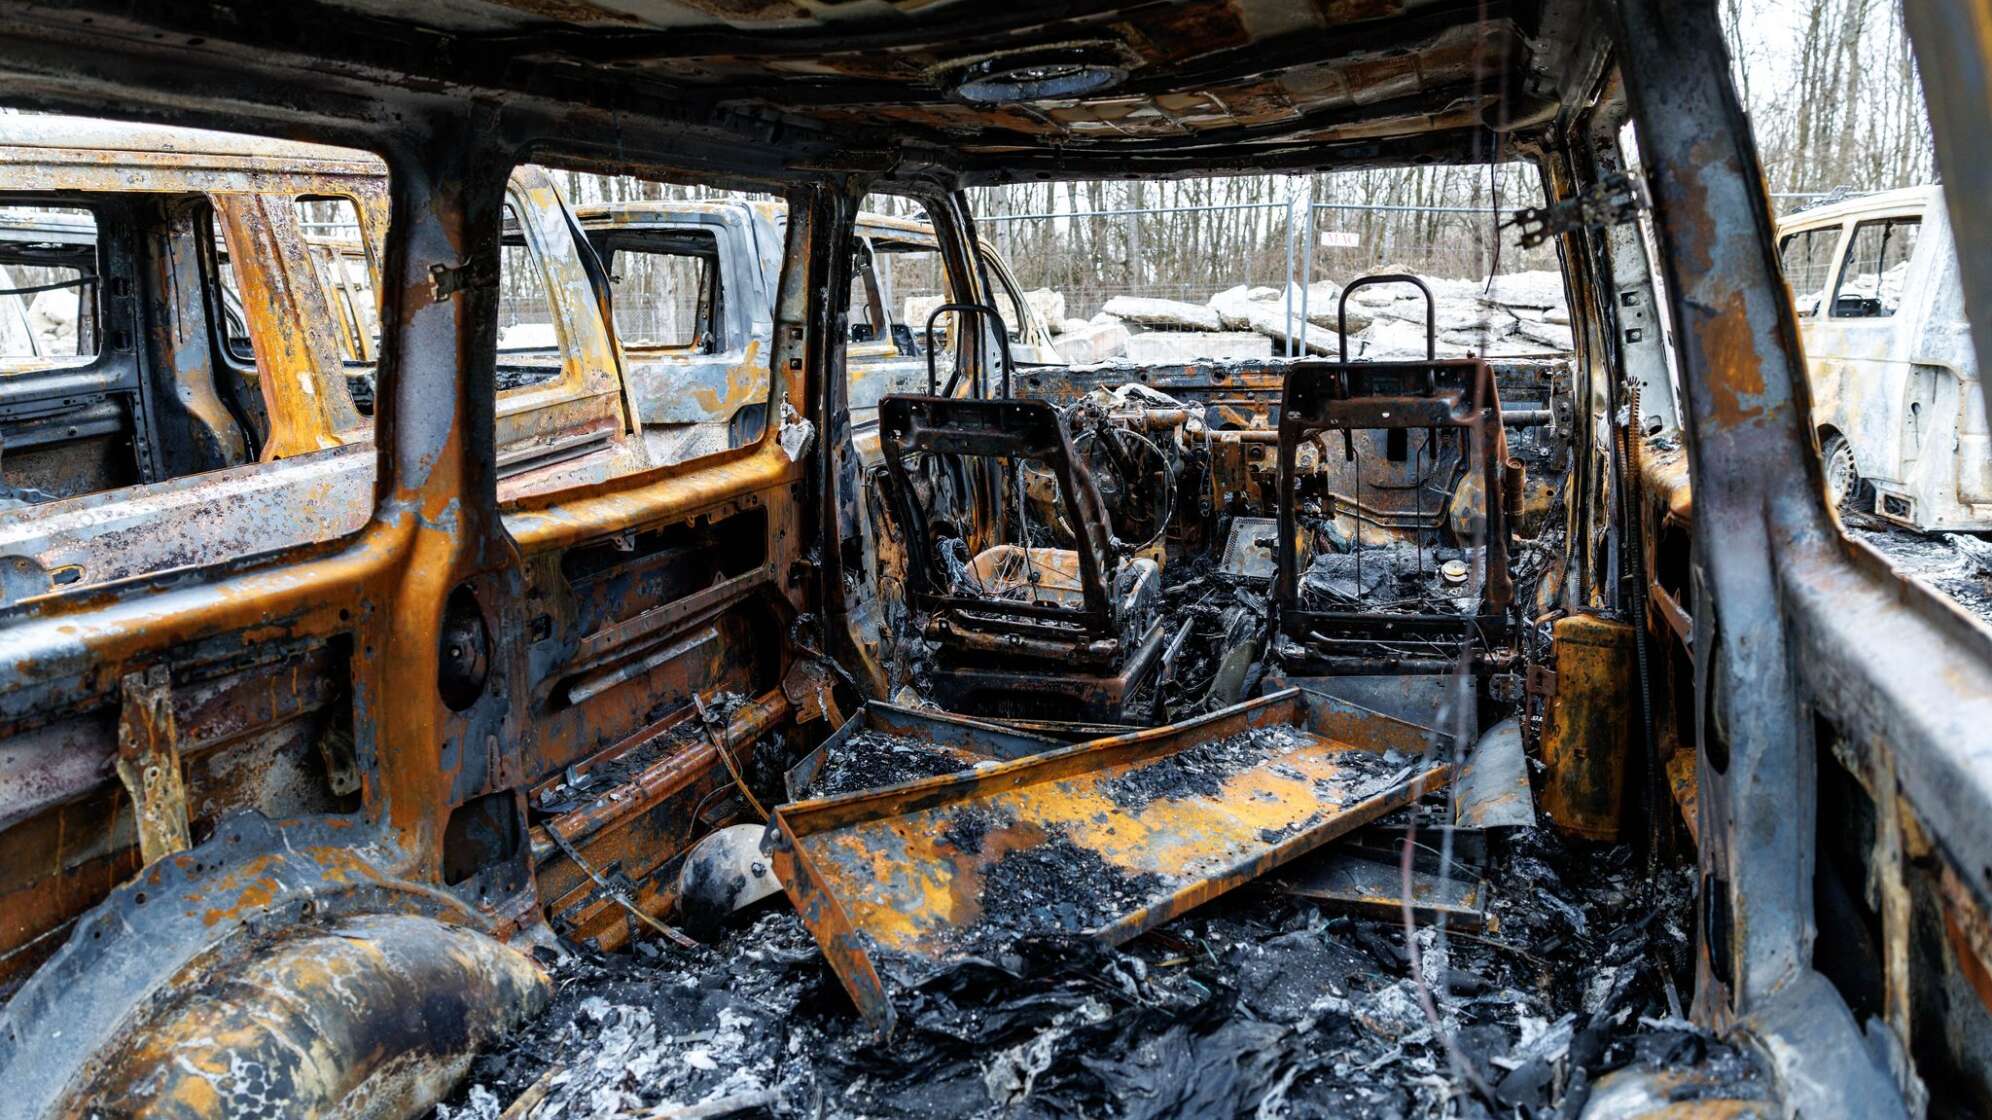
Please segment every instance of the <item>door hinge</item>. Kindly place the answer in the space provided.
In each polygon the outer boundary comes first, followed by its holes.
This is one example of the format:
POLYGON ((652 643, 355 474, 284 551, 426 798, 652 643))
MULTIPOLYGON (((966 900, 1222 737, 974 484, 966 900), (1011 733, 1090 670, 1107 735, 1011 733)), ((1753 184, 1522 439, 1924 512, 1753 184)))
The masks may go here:
POLYGON ((1520 246, 1524 249, 1536 247, 1556 237, 1586 229, 1602 229, 1633 220, 1651 206, 1643 180, 1623 172, 1613 172, 1573 197, 1541 207, 1517 210, 1508 224, 1518 228, 1520 246))
POLYGON ((495 261, 478 258, 459 266, 451 266, 439 263, 432 265, 430 270, 434 302, 442 302, 460 293, 476 289, 497 287, 499 282, 498 269, 495 261))

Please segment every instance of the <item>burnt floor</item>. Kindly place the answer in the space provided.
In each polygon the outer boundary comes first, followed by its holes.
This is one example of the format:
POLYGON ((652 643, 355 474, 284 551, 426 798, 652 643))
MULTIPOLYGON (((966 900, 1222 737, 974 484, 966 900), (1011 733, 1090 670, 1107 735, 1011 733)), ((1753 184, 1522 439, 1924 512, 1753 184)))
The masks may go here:
POLYGON ((548 1011, 500 1049, 482 1056, 440 1117, 494 1120, 536 1081, 550 1089, 529 1117, 602 1118, 705 1105, 688 1115, 811 1117, 1272 1117, 1577 1116, 1606 1072, 1627 1067, 1698 1067, 1703 1076, 1689 1092, 1753 1098, 1764 1090, 1753 1061, 1681 1021, 1688 976, 1688 874, 1677 868, 1652 876, 1628 847, 1574 844, 1537 829, 1495 845, 1486 868, 1499 928, 1480 934, 1420 927, 1414 969, 1402 922, 1339 916, 1255 882, 1116 951, 1079 939, 1017 943, 997 962, 965 966, 901 998, 901 1026, 890 1043, 874 1040, 782 895, 742 918, 725 940, 695 951, 644 942, 630 955, 578 951, 554 966, 558 994, 548 1011))

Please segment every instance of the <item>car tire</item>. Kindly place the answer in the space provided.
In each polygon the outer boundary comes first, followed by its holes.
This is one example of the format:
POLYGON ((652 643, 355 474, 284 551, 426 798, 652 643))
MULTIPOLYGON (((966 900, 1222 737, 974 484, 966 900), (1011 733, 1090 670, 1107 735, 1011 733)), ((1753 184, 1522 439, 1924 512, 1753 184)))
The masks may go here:
POLYGON ((1864 499, 1869 492, 1867 483, 1861 477, 1849 442, 1843 434, 1833 433, 1822 442, 1821 451, 1827 495, 1836 509, 1845 512, 1860 512, 1864 507, 1864 499))

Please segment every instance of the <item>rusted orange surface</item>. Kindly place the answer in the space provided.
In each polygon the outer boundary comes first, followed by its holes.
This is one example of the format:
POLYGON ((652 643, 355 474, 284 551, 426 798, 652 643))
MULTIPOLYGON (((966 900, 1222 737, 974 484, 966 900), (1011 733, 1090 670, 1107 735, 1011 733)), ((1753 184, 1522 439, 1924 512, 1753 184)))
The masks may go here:
POLYGON ((1632 747, 1632 705, 1623 685, 1632 677, 1633 631, 1631 624, 1582 613, 1558 620, 1552 629, 1557 680, 1540 739, 1544 772, 1541 801, 1548 816, 1560 829, 1591 839, 1615 841, 1623 821, 1623 802, 1632 747))
POLYGON ((1088 934, 1114 944, 1125 941, 1434 789, 1451 775, 1449 763, 1385 755, 1385 747, 1422 740, 1423 729, 1298 690, 1290 690, 1185 723, 1102 740, 982 770, 852 796, 803 802, 776 810, 776 871, 859 1008, 888 1031, 894 1016, 880 970, 905 982, 946 967, 998 940, 1034 933, 1088 934), (1063 888, 1073 895, 1024 904, 989 889, 1007 878, 1010 859, 1088 866, 1063 888))

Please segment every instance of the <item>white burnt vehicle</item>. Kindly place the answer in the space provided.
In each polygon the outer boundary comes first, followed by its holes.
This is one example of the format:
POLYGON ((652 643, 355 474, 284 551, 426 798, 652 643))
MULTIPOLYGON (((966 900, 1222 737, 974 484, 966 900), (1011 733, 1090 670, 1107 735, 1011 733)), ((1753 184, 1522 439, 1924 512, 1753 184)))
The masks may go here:
POLYGON ((1930 185, 1861 196, 1801 211, 1779 224, 1780 256, 1793 297, 1807 360, 1816 428, 1825 458, 1829 493, 1891 522, 1923 530, 1992 530, 1992 439, 1965 309, 1957 252, 1941 188, 1930 185))

